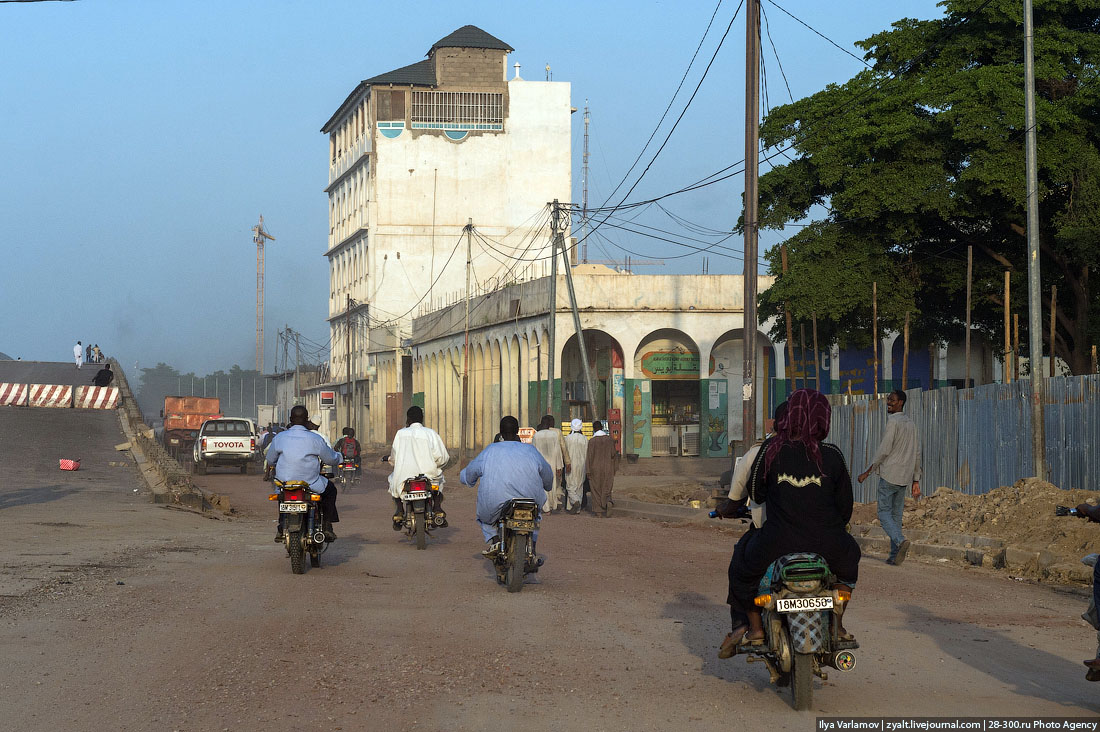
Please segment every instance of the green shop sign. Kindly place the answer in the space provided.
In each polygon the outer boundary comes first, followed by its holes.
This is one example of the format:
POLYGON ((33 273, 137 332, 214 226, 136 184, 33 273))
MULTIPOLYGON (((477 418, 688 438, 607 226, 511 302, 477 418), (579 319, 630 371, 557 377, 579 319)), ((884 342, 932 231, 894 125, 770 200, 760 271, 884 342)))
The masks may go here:
POLYGON ((687 380, 700 378, 700 358, 698 353, 679 351, 652 351, 644 354, 641 360, 641 371, 648 378, 658 380, 682 379, 687 380))

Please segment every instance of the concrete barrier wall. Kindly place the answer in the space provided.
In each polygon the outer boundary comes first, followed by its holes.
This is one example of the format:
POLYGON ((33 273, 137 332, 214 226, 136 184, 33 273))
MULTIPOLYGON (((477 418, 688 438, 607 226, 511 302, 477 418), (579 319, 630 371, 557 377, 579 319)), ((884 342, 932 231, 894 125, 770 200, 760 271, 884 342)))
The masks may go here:
POLYGON ((81 386, 76 388, 76 393, 73 408, 110 409, 118 408, 120 400, 120 390, 116 387, 81 386))
POLYGON ((14 383, 0 382, 0 406, 26 406, 28 393, 28 385, 14 383))
POLYGON ((30 384, 27 405, 33 407, 71 408, 73 399, 73 387, 69 385, 30 384))

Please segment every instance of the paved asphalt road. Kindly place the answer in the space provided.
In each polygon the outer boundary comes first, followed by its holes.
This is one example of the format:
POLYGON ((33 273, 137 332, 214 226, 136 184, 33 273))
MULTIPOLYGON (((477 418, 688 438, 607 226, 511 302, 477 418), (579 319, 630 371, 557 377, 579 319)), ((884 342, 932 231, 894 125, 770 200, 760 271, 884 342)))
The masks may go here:
POLYGON ((380 472, 368 471, 363 483, 341 496, 340 538, 323 557, 324 567, 294 577, 283 549, 271 542, 273 510, 257 477, 217 471, 200 479, 206 488, 230 496, 237 516, 202 515, 149 504, 111 446, 122 440, 112 413, 0 409, 1 547, 5 560, 0 618, 0 727, 25 730, 159 730, 714 730, 731 728, 812 730, 816 715, 957 715, 1098 716, 1097 686, 1084 681, 1081 661, 1094 650, 1095 635, 1079 618, 1085 598, 980 569, 911 561, 896 569, 866 556, 847 624, 862 642, 857 669, 815 684, 814 713, 793 713, 787 696, 769 685, 762 665, 716 659, 716 646, 728 625, 725 570, 736 534, 704 527, 678 527, 632 519, 553 515, 545 520, 539 549, 549 557, 538 583, 510 595, 492 581, 473 516, 473 490, 451 486, 447 503, 452 523, 421 552, 388 526, 391 507, 380 472), (78 450, 87 467, 74 475, 57 472, 55 458, 78 450))
POLYGON ((95 375, 104 365, 86 363, 78 370, 73 362, 63 363, 54 362, 10 361, 0 360, 0 382, 31 384, 51 384, 81 386, 90 385, 95 375))

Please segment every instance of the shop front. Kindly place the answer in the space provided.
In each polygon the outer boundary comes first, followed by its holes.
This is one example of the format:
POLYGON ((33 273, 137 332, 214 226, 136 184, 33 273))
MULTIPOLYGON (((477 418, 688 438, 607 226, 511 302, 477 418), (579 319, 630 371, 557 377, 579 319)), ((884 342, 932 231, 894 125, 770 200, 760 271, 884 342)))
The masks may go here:
POLYGON ((630 385, 631 397, 631 449, 641 456, 698 456, 702 445, 701 424, 702 420, 701 405, 700 355, 698 348, 687 335, 675 331, 657 331, 641 343, 635 357, 635 377, 630 385))

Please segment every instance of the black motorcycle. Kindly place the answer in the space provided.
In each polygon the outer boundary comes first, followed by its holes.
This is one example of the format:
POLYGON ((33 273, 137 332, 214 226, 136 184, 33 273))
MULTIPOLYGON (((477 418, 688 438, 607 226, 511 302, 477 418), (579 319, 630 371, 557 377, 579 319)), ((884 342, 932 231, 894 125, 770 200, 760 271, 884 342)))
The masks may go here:
POLYGON ((321 495, 308 491, 308 484, 303 481, 289 481, 283 482, 273 479, 277 492, 269 495, 269 500, 278 501, 280 518, 285 546, 290 558, 292 573, 302 575, 305 571, 305 555, 309 557, 311 567, 320 567, 320 555, 328 548, 323 531, 323 519, 320 505, 321 495))
POLYGON ((536 555, 534 536, 539 527, 539 505, 534 500, 517 498, 508 501, 503 507, 497 527, 497 534, 500 538, 500 551, 492 558, 499 583, 505 585, 509 592, 519 592, 522 588, 525 575, 536 572, 543 561, 536 555))
POLYGON ((423 475, 404 481, 400 498, 404 513, 404 527, 407 535, 414 538, 418 551, 426 548, 427 537, 432 529, 446 526, 446 516, 444 511, 434 509, 436 493, 440 490, 440 483, 423 475))

